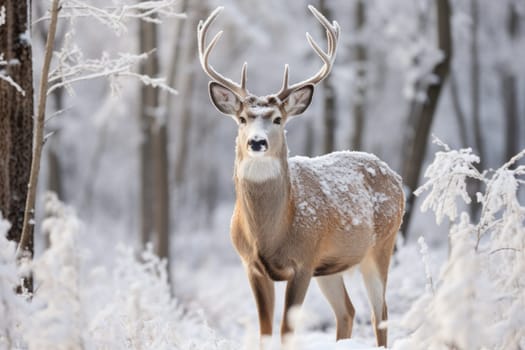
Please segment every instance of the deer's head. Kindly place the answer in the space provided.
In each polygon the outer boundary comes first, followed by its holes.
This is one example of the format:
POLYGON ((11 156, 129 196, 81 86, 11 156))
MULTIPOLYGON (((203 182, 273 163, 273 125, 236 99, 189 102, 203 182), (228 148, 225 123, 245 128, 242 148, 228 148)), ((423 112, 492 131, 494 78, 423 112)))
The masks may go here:
POLYGON ((206 46, 206 35, 210 26, 223 8, 219 7, 211 14, 205 22, 200 22, 198 28, 198 38, 199 56, 202 67, 212 80, 209 85, 209 94, 214 105, 221 113, 231 116, 238 124, 237 150, 243 159, 263 156, 267 156, 279 158, 286 155, 286 150, 284 138, 284 126, 291 117, 299 115, 305 111, 311 102, 315 85, 321 81, 330 73, 335 57, 340 28, 336 22, 330 23, 325 17, 312 6, 308 6, 310 10, 327 31, 328 49, 325 53, 317 44, 308 33, 306 34, 308 42, 324 63, 322 67, 314 76, 293 85, 288 84, 288 65, 285 66, 282 88, 276 93, 265 96, 256 96, 249 93, 246 87, 247 63, 243 65, 241 73, 241 83, 238 84, 218 73, 209 63, 209 55, 222 34, 222 30, 206 46))

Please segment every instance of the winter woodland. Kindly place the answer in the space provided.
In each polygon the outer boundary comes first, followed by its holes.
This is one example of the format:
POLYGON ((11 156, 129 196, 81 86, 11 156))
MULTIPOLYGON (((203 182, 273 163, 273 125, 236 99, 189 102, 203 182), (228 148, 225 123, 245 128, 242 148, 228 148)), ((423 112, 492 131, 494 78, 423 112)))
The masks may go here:
MULTIPOLYGON (((0 349, 256 349, 260 346, 256 308, 241 261, 230 242, 229 227, 235 196, 232 178, 237 125, 214 108, 208 96, 208 77, 203 72, 197 56, 197 24, 219 6, 225 7, 209 31, 225 31, 210 59, 215 69, 238 82, 243 62, 248 62, 248 89, 260 96, 278 91, 285 63, 290 65, 290 80, 296 82, 314 74, 321 64, 305 38, 306 31, 324 48, 325 33, 306 7, 311 4, 341 27, 340 41, 333 71, 316 89, 309 110, 286 125, 289 154, 314 157, 338 150, 357 150, 375 154, 403 177, 407 209, 390 266, 386 297, 389 309, 389 349, 525 349, 525 65, 525 0, 334 0, 330 1, 184 0, 0 0, 0 349)), ((335 320, 316 283, 311 283, 303 307, 290 314, 295 334, 282 346, 277 329, 263 344, 266 349, 376 349, 367 295, 357 270, 343 276, 356 311, 352 338, 335 342, 335 320)), ((284 284, 277 283, 275 326, 281 317, 284 284)))

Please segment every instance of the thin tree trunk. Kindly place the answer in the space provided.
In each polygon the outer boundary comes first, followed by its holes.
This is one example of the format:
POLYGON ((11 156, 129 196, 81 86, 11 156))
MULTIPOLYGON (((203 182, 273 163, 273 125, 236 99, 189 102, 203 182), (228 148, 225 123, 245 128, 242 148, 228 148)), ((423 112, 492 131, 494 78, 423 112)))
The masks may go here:
POLYGON ((182 57, 179 68, 178 77, 178 85, 180 89, 178 112, 178 118, 180 118, 178 124, 177 145, 176 150, 174 170, 174 176, 176 188, 180 189, 185 180, 185 172, 187 168, 187 163, 189 148, 189 140, 191 133, 192 108, 191 103, 193 95, 195 76, 195 59, 197 52, 197 42, 193 29, 196 27, 201 10, 199 5, 195 5, 188 9, 188 17, 182 28, 180 39, 184 41, 184 46, 180 48, 182 57))
MULTIPOLYGON (((187 19, 183 20, 182 19, 176 21, 174 25, 173 37, 172 41, 174 44, 168 71, 168 78, 167 82, 168 86, 176 86, 180 71, 183 36, 184 32, 183 29, 186 23, 187 19)), ((166 104, 166 122, 168 126, 169 122, 174 112, 174 103, 170 93, 166 92, 165 96, 166 104)), ((187 13, 189 0, 182 0, 180 3, 180 13, 187 13)))
POLYGON ((0 80, 0 201, 0 210, 11 223, 11 227, 8 233, 8 238, 19 242, 22 235, 24 212, 32 158, 33 118, 34 108, 33 104, 32 49, 29 35, 31 18, 29 18, 31 1, 0 0, 0 6, 6 9, 6 23, 1 27, 0 42, 0 52, 4 54, 4 58, 8 63, 6 67, 0 67, 10 77, 23 89, 24 93, 18 91, 7 82, 0 80))
POLYGON ((304 152, 303 154, 309 157, 313 157, 314 155, 315 143, 315 136, 313 122, 312 120, 307 120, 305 125, 306 131, 304 141, 305 139, 304 148, 304 152))
MULTIPOLYGON (((142 134, 142 140, 140 150, 141 184, 140 188, 141 194, 141 241, 143 245, 152 240, 152 235, 154 231, 154 207, 155 196, 154 189, 155 185, 154 180, 154 172, 153 131, 155 124, 155 113, 157 113, 158 101, 158 92, 151 86, 145 85, 141 85, 140 106, 140 123, 142 134)), ((150 53, 148 59, 142 63, 140 68, 141 74, 156 77, 158 72, 158 60, 157 53, 153 51, 156 43, 156 24, 144 21, 140 21, 140 52, 150 53)))
POLYGON ((471 89, 471 109, 473 125, 475 147, 480 158, 480 162, 477 166, 478 170, 485 169, 483 164, 485 155, 481 125, 481 115, 480 84, 481 74, 479 57, 479 7, 478 0, 470 0, 471 18, 471 38, 470 53, 471 63, 470 67, 471 89))
MULTIPOLYGON (((356 95, 354 99, 353 113, 354 117, 354 130, 351 144, 353 150, 362 150, 365 118, 366 94, 366 88, 364 81, 366 78, 366 70, 365 65, 367 58, 366 48, 365 47, 363 41, 360 40, 359 44, 356 45, 355 50, 355 62, 357 74, 358 84, 356 95)), ((363 29, 365 22, 365 4, 363 0, 358 0, 356 4, 356 11, 355 15, 356 23, 356 30, 360 33, 363 29)))
MULTIPOLYGON (((322 82, 324 98, 324 111, 323 115, 324 121, 324 140, 323 153, 329 153, 335 150, 335 125, 336 121, 335 116, 336 99, 335 92, 330 76, 328 76, 322 82)), ((327 18, 332 18, 330 11, 326 4, 326 0, 320 0, 319 7, 320 12, 327 18)))
MULTIPOLYGON (((514 72, 507 67, 502 67, 501 74, 501 83, 503 107, 506 122, 505 139, 505 159, 510 159, 520 150, 519 139, 519 109, 517 85, 517 79, 514 72)), ((519 16, 516 8, 516 4, 512 3, 508 3, 508 10, 507 29, 511 43, 515 43, 519 32, 519 16)))
MULTIPOLYGON (((159 90, 152 86, 143 85, 141 89, 141 117, 143 136, 141 159, 142 187, 142 243, 145 244, 154 238, 155 244, 155 251, 161 258, 165 258, 168 264, 168 277, 169 275, 169 192, 168 175, 167 126, 159 114, 159 90), (157 237, 150 237, 153 231, 157 237)), ((157 77, 159 73, 159 67, 158 56, 155 50, 158 44, 157 33, 157 24, 149 22, 140 21, 140 44, 141 52, 150 52, 150 57, 141 67, 141 73, 151 77, 157 77)))
MULTIPOLYGON (((38 105, 34 129, 34 145, 28 189, 27 198, 25 207, 22 233, 17 251, 18 257, 27 257, 32 258, 34 249, 33 244, 33 224, 35 203, 39 172, 43 145, 45 114, 47 98, 47 91, 49 70, 52 57, 54 41, 56 32, 59 8, 59 0, 53 0, 51 6, 50 12, 51 16, 50 24, 45 49, 44 60, 40 80, 38 105)), ((25 284, 28 289, 32 292, 32 280, 29 278, 25 284)))
POLYGON ((459 95, 456 76, 453 70, 450 75, 450 91, 452 103, 456 118, 461 147, 464 148, 468 147, 469 143, 466 122, 466 117, 462 107, 459 95))
POLYGON ((156 128, 153 140, 153 146, 155 157, 155 214, 154 218, 155 222, 155 228, 158 236, 156 250, 157 255, 162 258, 166 258, 168 266, 168 272, 170 272, 170 256, 169 252, 170 244, 170 227, 169 223, 170 195, 168 168, 168 158, 167 141, 168 137, 166 124, 164 123, 156 128))
POLYGON ((450 22, 451 12, 449 0, 436 0, 437 18, 438 45, 444 56, 444 60, 434 67, 433 72, 438 78, 438 83, 427 86, 427 100, 421 105, 413 126, 409 126, 407 137, 411 139, 410 146, 407 150, 407 153, 402 172, 404 181, 409 190, 409 194, 407 199, 406 212, 401 230, 405 238, 407 237, 415 197, 413 192, 418 186, 421 170, 426 152, 428 142, 428 138, 441 92, 448 75, 452 54, 452 47, 451 26, 450 22))

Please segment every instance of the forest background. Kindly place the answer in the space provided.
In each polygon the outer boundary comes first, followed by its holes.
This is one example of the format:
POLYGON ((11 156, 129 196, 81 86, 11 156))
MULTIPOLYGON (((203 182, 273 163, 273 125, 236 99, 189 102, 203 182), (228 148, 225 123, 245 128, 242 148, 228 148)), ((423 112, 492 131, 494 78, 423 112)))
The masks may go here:
MULTIPOLYGON (((284 64, 290 64, 292 81, 298 81, 316 71, 320 63, 303 36, 308 31, 321 43, 325 35, 308 11, 306 1, 167 1, 92 0, 30 1, 0 0, 0 211, 11 224, 5 233, 10 240, 20 243, 25 219, 28 236, 18 249, 41 262, 53 248, 53 219, 81 235, 74 251, 89 250, 86 266, 104 265, 110 271, 116 265, 114 248, 124 243, 138 253, 151 241, 151 252, 166 259, 169 294, 187 304, 203 302, 190 296, 206 286, 206 275, 193 284, 187 281, 208 267, 211 273, 221 273, 208 264, 240 264, 227 243, 229 215, 234 198, 232 175, 236 127, 232 121, 220 115, 209 102, 207 79, 197 59, 196 25, 219 5, 226 7, 212 30, 225 30, 211 60, 216 69, 235 80, 244 61, 248 62, 248 89, 262 95, 278 90, 284 64), (34 205, 27 210, 26 201, 31 165, 36 144, 43 146, 34 205), (54 44, 49 46, 50 25, 53 21, 53 3, 58 17, 54 44), (41 141, 34 122, 42 117, 41 141), (66 207, 44 193, 52 191, 66 207), (49 71, 42 75, 49 51, 49 71)), ((412 193, 426 181, 423 176, 436 151, 470 148, 480 159, 466 168, 447 168, 450 174, 463 171, 466 188, 451 188, 473 200, 457 207, 470 215, 470 222, 482 225, 487 201, 475 201, 491 190, 487 186, 496 170, 525 148, 525 69, 521 62, 525 55, 524 34, 525 2, 520 0, 438 0, 317 1, 313 3, 327 18, 338 21, 343 30, 333 73, 317 88, 311 108, 287 126, 290 155, 314 156, 345 148, 375 153, 403 176, 407 195, 407 213, 399 240, 409 245, 422 236, 438 256, 451 249, 447 233, 458 215, 437 227, 431 214, 419 212, 422 201, 412 193), (449 146, 432 146, 432 134, 449 146)), ((523 228, 523 191, 518 180, 515 193, 519 227, 523 228)), ((517 180, 522 178, 520 155, 507 168, 517 180)), ((34 271, 35 285, 26 277, 23 283, 31 293, 45 280, 34 271)), ((221 335, 230 338, 242 332, 228 327, 221 335)), ((500 209, 491 220, 503 219, 505 210, 500 209)), ((447 208, 456 210, 456 196, 447 208)), ((247 305, 245 313, 256 312, 247 305)), ((21 344, 31 344, 22 337, 21 344)))

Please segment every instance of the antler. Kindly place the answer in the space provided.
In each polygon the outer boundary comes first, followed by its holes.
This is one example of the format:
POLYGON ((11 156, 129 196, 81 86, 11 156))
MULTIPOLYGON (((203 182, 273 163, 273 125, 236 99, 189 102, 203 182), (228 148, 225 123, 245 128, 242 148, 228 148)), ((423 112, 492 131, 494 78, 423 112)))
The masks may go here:
POLYGON ((225 77, 216 71, 209 63, 209 55, 217 43, 223 33, 223 31, 218 32, 211 41, 208 46, 205 46, 206 42, 206 35, 210 26, 223 9, 223 7, 217 7, 204 22, 201 20, 198 25, 197 31, 199 56, 200 62, 203 69, 211 79, 223 85, 231 90, 241 98, 244 98, 248 93, 246 86, 246 77, 247 63, 244 63, 241 73, 241 83, 240 85, 225 77))
POLYGON ((307 40, 312 48, 320 57, 324 63, 323 67, 313 76, 305 80, 289 86, 289 69, 288 65, 285 65, 283 81, 282 87, 276 95, 281 101, 287 98, 291 92, 301 87, 311 84, 317 84, 323 80, 330 72, 332 68, 336 55, 337 46, 340 32, 340 28, 337 22, 334 20, 332 25, 318 10, 309 4, 308 8, 326 30, 328 45, 328 49, 325 53, 314 40, 309 33, 306 33, 307 40))

